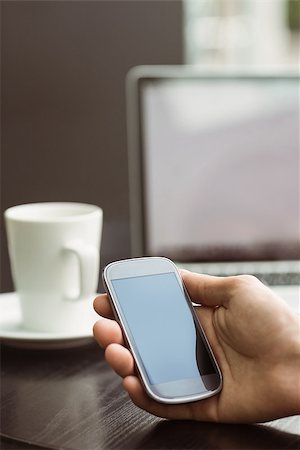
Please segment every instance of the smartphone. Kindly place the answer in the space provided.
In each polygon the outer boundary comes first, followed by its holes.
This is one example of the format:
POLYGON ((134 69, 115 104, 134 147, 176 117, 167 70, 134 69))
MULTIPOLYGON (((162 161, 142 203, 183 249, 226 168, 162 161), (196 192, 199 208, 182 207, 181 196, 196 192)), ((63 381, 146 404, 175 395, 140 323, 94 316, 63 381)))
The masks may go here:
POLYGON ((195 401, 206 398, 218 393, 222 386, 222 376, 205 334, 195 313, 194 308, 175 264, 167 258, 159 257, 145 257, 125 260, 114 262, 105 267, 103 274, 104 285, 111 302, 115 317, 123 331, 124 338, 135 360, 137 371, 148 395, 159 402, 171 404, 195 401))

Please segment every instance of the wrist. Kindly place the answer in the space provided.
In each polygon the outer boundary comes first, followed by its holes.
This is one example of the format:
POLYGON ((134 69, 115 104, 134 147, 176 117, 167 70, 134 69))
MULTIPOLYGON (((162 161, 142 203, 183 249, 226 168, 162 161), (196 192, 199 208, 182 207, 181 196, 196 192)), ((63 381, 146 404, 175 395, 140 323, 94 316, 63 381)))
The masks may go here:
POLYGON ((295 415, 300 414, 300 319, 297 317, 295 328, 291 329, 289 343, 287 347, 286 354, 282 356, 281 361, 275 369, 274 371, 275 381, 275 386, 278 386, 279 396, 281 399, 283 411, 284 415, 295 415))

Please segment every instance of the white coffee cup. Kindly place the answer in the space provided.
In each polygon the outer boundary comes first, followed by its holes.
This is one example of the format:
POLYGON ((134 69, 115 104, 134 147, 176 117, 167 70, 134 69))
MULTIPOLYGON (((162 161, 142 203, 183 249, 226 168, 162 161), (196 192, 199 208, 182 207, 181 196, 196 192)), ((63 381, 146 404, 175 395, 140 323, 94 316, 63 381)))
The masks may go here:
POLYGON ((91 307, 87 300, 92 298, 96 293, 99 276, 99 257, 102 229, 103 214, 102 209, 94 205, 78 203, 34 203, 16 206, 5 210, 5 217, 8 241, 8 246, 14 285, 19 296, 24 327, 29 330, 41 332, 80 332, 85 320, 87 307, 91 307))

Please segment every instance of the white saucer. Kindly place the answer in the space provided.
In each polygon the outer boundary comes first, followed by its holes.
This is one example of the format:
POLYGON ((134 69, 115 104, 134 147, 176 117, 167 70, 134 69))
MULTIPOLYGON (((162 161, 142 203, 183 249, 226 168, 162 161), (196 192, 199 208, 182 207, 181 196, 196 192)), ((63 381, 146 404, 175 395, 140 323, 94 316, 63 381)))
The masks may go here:
POLYGON ((85 328, 77 332, 66 332, 46 333, 30 331, 24 328, 22 323, 19 299, 16 292, 0 294, 0 342, 8 345, 21 348, 49 349, 66 348, 74 347, 84 345, 91 342, 93 339, 92 327, 96 320, 100 318, 98 314, 94 311, 92 303, 94 297, 87 301, 87 318, 85 328))

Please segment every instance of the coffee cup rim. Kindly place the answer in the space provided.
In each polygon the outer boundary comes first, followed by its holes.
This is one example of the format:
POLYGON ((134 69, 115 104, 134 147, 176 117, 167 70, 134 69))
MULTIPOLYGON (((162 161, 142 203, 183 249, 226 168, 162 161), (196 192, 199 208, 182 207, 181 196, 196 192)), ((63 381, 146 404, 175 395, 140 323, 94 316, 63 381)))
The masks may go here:
POLYGON ((103 210, 98 206, 93 204, 78 202, 32 202, 13 206, 7 209, 4 213, 5 219, 20 222, 49 223, 83 221, 89 219, 93 216, 102 216, 103 210), (64 208, 69 210, 69 214, 64 214, 53 216, 49 213, 51 208, 59 210, 64 208), (78 209, 78 214, 76 210, 76 209, 78 209), (44 209, 44 215, 42 214, 44 209))

